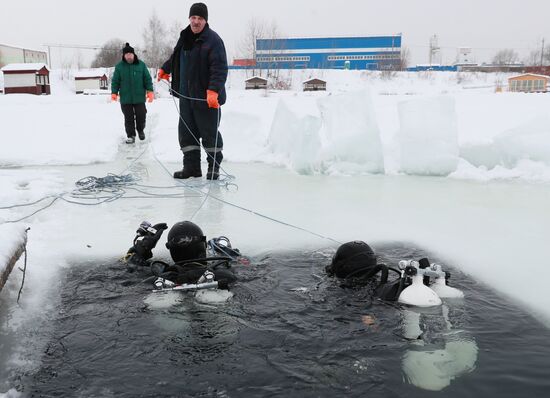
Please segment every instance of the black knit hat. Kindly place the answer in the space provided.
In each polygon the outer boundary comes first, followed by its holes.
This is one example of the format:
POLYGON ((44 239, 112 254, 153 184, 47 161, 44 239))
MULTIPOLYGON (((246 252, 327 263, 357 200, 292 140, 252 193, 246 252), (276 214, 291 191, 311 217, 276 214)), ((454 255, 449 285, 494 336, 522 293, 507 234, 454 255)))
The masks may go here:
POLYGON ((123 51, 123 55, 129 53, 133 53, 135 56, 134 48, 129 45, 129 43, 126 43, 125 46, 122 51, 123 51))
POLYGON ((198 16, 203 17, 207 22, 208 20, 208 11, 207 6, 203 3, 194 3, 191 7, 189 13, 189 18, 193 16, 198 16))

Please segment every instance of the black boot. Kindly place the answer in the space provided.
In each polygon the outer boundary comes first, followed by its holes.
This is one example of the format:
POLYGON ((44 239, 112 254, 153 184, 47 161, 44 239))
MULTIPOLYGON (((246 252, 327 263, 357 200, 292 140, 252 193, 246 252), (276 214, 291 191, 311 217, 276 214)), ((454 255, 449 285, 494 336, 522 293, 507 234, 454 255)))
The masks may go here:
POLYGON ((208 167, 207 174, 206 178, 209 180, 218 180, 219 178, 219 171, 221 162, 223 158, 223 156, 221 152, 217 152, 213 153, 209 153, 208 156, 208 167))
POLYGON ((187 179, 191 177, 202 177, 202 173, 200 169, 190 169, 185 167, 180 171, 178 171, 174 172, 173 177, 177 179, 187 179))
POLYGON ((173 173, 174 178, 179 179, 186 179, 192 177, 202 177, 202 173, 200 163, 200 150, 194 150, 184 153, 183 168, 181 171, 177 171, 173 173))
POLYGON ((209 163, 209 165, 206 178, 209 180, 218 180, 219 178, 219 167, 212 167, 209 163))

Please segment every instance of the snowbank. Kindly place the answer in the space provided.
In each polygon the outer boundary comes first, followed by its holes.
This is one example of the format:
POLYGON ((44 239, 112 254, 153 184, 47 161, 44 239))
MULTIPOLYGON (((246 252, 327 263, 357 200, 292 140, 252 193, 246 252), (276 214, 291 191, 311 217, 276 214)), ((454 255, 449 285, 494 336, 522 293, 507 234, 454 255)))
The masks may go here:
POLYGON ((550 116, 546 114, 536 116, 527 122, 521 125, 503 132, 497 135, 490 144, 473 145, 463 147, 462 156, 476 166, 483 166, 489 169, 500 166, 512 169, 518 166, 521 161, 528 160, 542 163, 550 167, 550 116))
MULTIPOLYGON (((550 106, 550 96, 544 94, 494 93, 491 87, 506 76, 496 74, 418 73, 398 73, 386 75, 375 71, 282 71, 279 79, 285 81, 292 90, 243 90, 248 71, 231 71, 228 83, 228 103, 223 107, 220 130, 224 138, 225 160, 237 162, 263 162, 285 166, 299 173, 348 174, 378 173, 445 176, 483 180, 517 178, 533 181, 547 181, 550 168, 550 121, 546 113, 550 106), (301 82, 312 77, 324 78, 328 83, 328 92, 301 92, 301 82)), ((5 144, 0 147, 0 159, 3 166, 82 164, 113 161, 125 134, 120 106, 104 96, 75 96, 72 91, 72 82, 59 71, 52 71, 52 96, 0 95, 0 137, 5 144)), ((167 88, 161 81, 156 88, 159 98, 148 106, 148 128, 157 155, 164 161, 182 161, 177 139, 178 102, 167 94, 167 88)))
POLYGON ((0 118, 2 126, 0 137, 5 144, 0 146, 0 166, 33 165, 88 164, 95 162, 112 160, 117 151, 120 138, 116 131, 122 122, 119 104, 111 104, 103 97, 75 97, 35 96, 23 94, 0 95, 0 118))
MULTIPOLYGON (((6 273, 10 264, 9 263, 13 258, 16 253, 26 241, 25 225, 21 224, 0 224, 0 277, 3 275, 7 277, 6 273)), ((0 281, 0 290, 3 284, 0 281)))

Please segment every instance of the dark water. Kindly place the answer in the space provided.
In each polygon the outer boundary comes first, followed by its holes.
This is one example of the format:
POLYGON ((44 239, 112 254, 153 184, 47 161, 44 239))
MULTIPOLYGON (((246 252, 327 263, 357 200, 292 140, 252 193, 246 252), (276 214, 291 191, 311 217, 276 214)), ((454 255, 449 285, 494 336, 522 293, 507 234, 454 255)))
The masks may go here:
MULTIPOLYGON (((147 304, 151 298, 150 285, 139 283, 146 275, 126 273, 119 263, 77 264, 69 271, 63 284, 61 305, 53 316, 53 333, 42 358, 42 365, 36 373, 19 378, 19 387, 27 396, 46 397, 160 397, 183 396, 210 397, 263 397, 280 396, 303 397, 359 396, 380 397, 547 397, 550 386, 550 332, 537 321, 484 286, 454 270, 452 284, 464 290, 466 301, 448 306, 452 332, 445 332, 445 322, 440 309, 422 315, 424 347, 403 338, 401 308, 371 299, 369 288, 344 288, 336 281, 324 277, 323 268, 329 261, 331 250, 310 253, 268 253, 248 267, 235 268, 240 280, 232 289, 233 298, 225 304, 201 304, 189 293, 166 297, 167 303, 176 296, 176 304, 162 308, 147 304), (411 384, 402 359, 410 352, 442 348, 452 339, 469 341, 478 348, 471 369, 460 371, 447 387, 439 391, 428 391, 411 384)), ((400 246, 376 248, 385 262, 395 264, 399 259, 424 256, 420 251, 400 246)), ((430 368, 422 364, 422 371, 429 372, 430 368)))

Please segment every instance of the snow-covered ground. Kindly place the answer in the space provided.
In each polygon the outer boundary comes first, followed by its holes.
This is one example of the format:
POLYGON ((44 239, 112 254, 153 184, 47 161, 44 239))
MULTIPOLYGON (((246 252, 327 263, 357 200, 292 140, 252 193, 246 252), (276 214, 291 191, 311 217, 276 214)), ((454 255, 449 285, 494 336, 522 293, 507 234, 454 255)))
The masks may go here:
MULTIPOLYGON (((503 82, 506 76, 493 74, 421 73, 400 73, 388 79, 375 72, 347 71, 282 71, 281 80, 290 79, 291 91, 243 91, 246 71, 232 71, 228 82, 229 100, 223 109, 221 130, 226 141, 225 160, 237 162, 262 162, 284 166, 304 174, 316 173, 353 175, 378 171, 386 174, 439 175, 477 180, 516 179, 550 182, 550 117, 546 114, 550 103, 550 94, 494 93, 495 81, 503 82), (320 77, 328 81, 328 92, 302 93, 300 83, 308 77, 320 77)), ((115 158, 121 133, 122 116, 118 104, 110 103, 107 95, 90 96, 74 95, 70 80, 57 80, 59 74, 52 76, 52 96, 0 95, 2 135, 10 138, 0 149, 1 166, 80 164, 109 161, 115 158)), ((181 156, 174 138, 177 125, 177 104, 168 96, 166 86, 161 82, 156 85, 161 98, 149 106, 149 122, 155 123, 157 152, 162 161, 179 161, 181 156)))
MULTIPOLYGON (((249 254, 286 247, 335 247, 335 242, 268 220, 264 215, 341 242, 358 238, 369 242, 407 241, 431 251, 550 319, 550 299, 544 278, 550 220, 547 208, 550 196, 550 94, 494 93, 494 84, 507 78, 502 75, 473 75, 450 73, 403 73, 388 77, 375 72, 343 71, 295 71, 282 74, 292 89, 285 91, 244 91, 245 71, 232 71, 228 81, 228 103, 223 107, 221 129, 224 140, 225 169, 236 176, 238 190, 200 184, 196 190, 180 189, 191 197, 183 199, 124 199, 95 206, 78 206, 58 200, 44 210, 18 223, 12 223, 54 200, 56 195, 73 190, 75 180, 91 175, 98 176, 129 171, 140 176, 144 185, 174 186, 169 172, 182 166, 177 140, 178 109, 163 83, 157 83, 158 99, 148 106, 147 140, 132 149, 124 146, 123 117, 118 104, 109 102, 109 96, 74 95, 70 84, 53 71, 51 96, 0 95, 0 207, 29 203, 48 197, 35 206, 0 209, 0 258, 8 257, 23 228, 29 225, 29 268, 24 297, 26 307, 12 309, 12 327, 56 302, 50 288, 57 272, 74 258, 113 258, 126 252, 137 226, 142 219, 170 224, 192 216, 209 236, 226 234, 249 254), (328 92, 301 93, 299 84, 311 76, 328 80, 328 92), (211 196, 203 205, 203 193, 211 196)), ((7 302, 16 297, 17 289, 8 287, 2 294, 7 302)), ((168 254, 159 246, 156 255, 168 254)))

